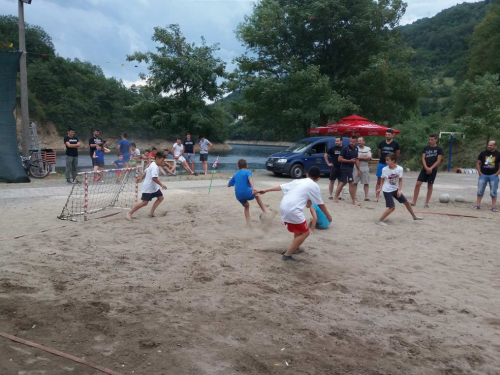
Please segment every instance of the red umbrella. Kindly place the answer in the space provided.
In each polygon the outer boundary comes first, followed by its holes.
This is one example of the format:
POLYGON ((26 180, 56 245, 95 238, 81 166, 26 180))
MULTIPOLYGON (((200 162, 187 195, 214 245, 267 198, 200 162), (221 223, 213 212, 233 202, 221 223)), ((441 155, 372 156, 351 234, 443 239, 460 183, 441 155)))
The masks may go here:
MULTIPOLYGON (((386 132, 389 128, 384 126, 373 123, 362 117, 354 115, 342 119, 340 122, 332 123, 326 125, 308 130, 308 134, 330 134, 366 136, 384 136, 386 132)), ((393 129, 395 135, 399 134, 400 131, 393 129)))

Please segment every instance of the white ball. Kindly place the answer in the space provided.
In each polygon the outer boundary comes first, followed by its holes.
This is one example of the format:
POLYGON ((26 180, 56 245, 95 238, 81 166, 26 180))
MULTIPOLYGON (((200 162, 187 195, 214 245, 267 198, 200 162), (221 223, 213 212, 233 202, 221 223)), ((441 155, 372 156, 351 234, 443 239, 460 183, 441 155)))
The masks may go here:
POLYGON ((411 171, 410 168, 406 168, 406 172, 410 173, 409 172, 411 171))
POLYGON ((449 203, 450 201, 450 196, 447 194, 441 194, 439 197, 439 201, 442 203, 449 203))
POLYGON ((465 202, 465 198, 462 196, 456 196, 455 198, 455 202, 465 202))

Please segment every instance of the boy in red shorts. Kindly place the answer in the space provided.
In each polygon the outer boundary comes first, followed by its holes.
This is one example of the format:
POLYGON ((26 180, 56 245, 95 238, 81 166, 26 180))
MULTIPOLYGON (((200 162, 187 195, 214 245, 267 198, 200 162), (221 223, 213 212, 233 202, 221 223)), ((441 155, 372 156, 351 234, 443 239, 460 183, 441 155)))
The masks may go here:
POLYGON ((293 182, 277 186, 260 191, 260 195, 272 191, 283 191, 284 195, 280 205, 280 209, 283 221, 287 227, 288 231, 295 234, 292 243, 282 257, 283 261, 292 261, 299 262, 292 255, 306 239, 309 235, 309 227, 303 211, 309 200, 314 204, 318 205, 321 210, 326 216, 330 223, 332 218, 325 205, 321 197, 321 192, 317 182, 320 178, 321 170, 317 167, 311 167, 306 175, 307 179, 294 180, 293 182))

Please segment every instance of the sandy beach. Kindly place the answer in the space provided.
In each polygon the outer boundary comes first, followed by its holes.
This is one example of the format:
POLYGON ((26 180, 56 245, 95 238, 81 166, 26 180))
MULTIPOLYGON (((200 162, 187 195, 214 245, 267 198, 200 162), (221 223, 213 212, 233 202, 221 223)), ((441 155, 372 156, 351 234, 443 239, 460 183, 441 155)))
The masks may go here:
MULTIPOLYGON (((226 187, 229 174, 218 174, 208 196, 208 178, 161 178, 168 188, 155 218, 147 218, 148 209, 141 209, 131 223, 125 220, 125 211, 107 210, 82 223, 57 220, 70 189, 61 179, 51 178, 25 185, 0 185, 0 331, 68 353, 124 374, 222 375, 228 374, 431 374, 500 374, 500 254, 497 235, 500 215, 489 211, 491 199, 486 195, 481 211, 471 210, 478 175, 438 174, 430 210, 423 210, 424 185, 417 210, 424 212, 425 220, 415 223, 401 204, 389 219, 387 229, 374 224, 385 208, 385 202, 363 202, 362 207, 328 201, 328 179, 320 180, 323 197, 334 219, 329 229, 313 233, 302 246, 301 263, 282 262, 280 254, 292 241, 278 213, 282 193, 269 193, 263 196, 264 203, 275 214, 269 224, 260 223, 257 203, 251 202, 252 228, 246 228, 242 206, 235 200, 234 190, 226 187), (466 203, 438 204, 439 193, 464 196, 466 203), (448 216, 435 214, 448 213, 475 217, 448 216)), ((71 374, 101 374, 95 369, 0 337, 0 375, 71 374)), ((256 186, 262 189, 292 180, 261 172, 255 173, 256 186)), ((404 194, 411 198, 417 173, 405 175, 404 194)), ((374 197, 374 175, 369 194, 374 197)))

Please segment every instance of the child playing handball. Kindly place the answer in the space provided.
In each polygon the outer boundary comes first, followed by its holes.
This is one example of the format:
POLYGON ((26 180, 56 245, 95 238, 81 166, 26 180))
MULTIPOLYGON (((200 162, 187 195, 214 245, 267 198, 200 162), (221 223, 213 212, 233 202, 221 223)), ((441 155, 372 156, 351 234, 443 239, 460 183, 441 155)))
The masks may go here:
POLYGON ((142 187, 142 191, 141 202, 136 204, 127 214, 127 220, 132 220, 133 213, 139 209, 148 205, 148 204, 153 198, 157 198, 148 216, 150 217, 154 217, 154 213, 159 204, 163 201, 164 197, 160 189, 160 187, 165 190, 167 187, 159 181, 159 169, 158 164, 162 164, 164 160, 163 153, 156 153, 154 161, 150 163, 149 167, 145 169, 141 176, 136 179, 138 183, 144 180, 142 187))
POLYGON ((393 152, 386 156, 386 162, 387 166, 382 169, 381 180, 381 186, 377 191, 378 195, 382 190, 386 203, 387 210, 382 215, 376 224, 382 226, 387 226, 387 224, 383 222, 395 209, 394 198, 400 203, 404 204, 408 211, 412 216, 414 220, 423 220, 423 217, 416 216, 410 204, 402 193, 403 173, 403 168, 396 163, 396 156, 393 152))
POLYGON ((96 146, 96 150, 94 151, 93 158, 95 162, 94 165, 93 169, 95 173, 94 174, 94 181, 98 181, 100 180, 102 174, 98 172, 104 169, 105 164, 104 163, 104 154, 110 152, 110 150, 105 147, 103 143, 97 143, 96 146))
POLYGON ((311 167, 306 175, 307 179, 294 180, 293 182, 277 186, 260 191, 261 195, 271 191, 283 191, 284 195, 280 205, 280 210, 282 215, 282 219, 290 232, 295 234, 292 243, 282 257, 283 261, 292 261, 299 262, 292 255, 310 234, 309 228, 303 210, 309 200, 312 204, 316 204, 325 215, 330 223, 332 218, 325 205, 321 197, 321 192, 317 182, 320 178, 321 170, 317 167, 311 167))
POLYGON ((313 205, 310 199, 307 203, 306 207, 310 209, 311 214, 312 218, 310 222, 309 221, 309 226, 311 233, 314 233, 315 228, 316 229, 327 229, 330 224, 330 222, 327 217, 323 212, 318 205, 313 205))
POLYGON ((244 159, 238 159, 238 166, 239 170, 235 174, 229 181, 227 186, 230 187, 235 186, 235 192, 236 198, 244 207, 244 212, 247 224, 247 226, 251 226, 250 220, 249 205, 249 201, 255 199, 265 215, 266 211, 264 205, 253 184, 253 179, 252 174, 247 168, 247 161, 244 159))

